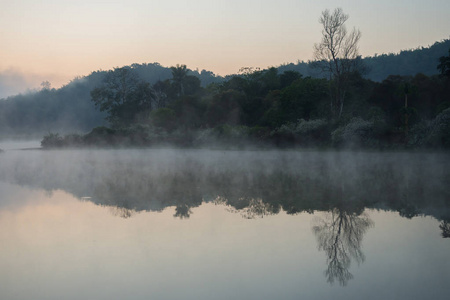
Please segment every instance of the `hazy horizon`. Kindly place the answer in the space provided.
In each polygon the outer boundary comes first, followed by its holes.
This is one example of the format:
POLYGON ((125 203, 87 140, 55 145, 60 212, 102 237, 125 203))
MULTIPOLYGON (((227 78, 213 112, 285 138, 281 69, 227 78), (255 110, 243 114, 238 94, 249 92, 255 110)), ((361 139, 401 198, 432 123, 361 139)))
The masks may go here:
POLYGON ((207 70, 221 76, 238 73, 239 68, 247 66, 264 68, 313 59, 313 45, 321 40, 321 28, 318 20, 323 10, 341 7, 350 17, 346 24, 348 29, 355 27, 361 30, 360 54, 364 57, 385 53, 397 53, 402 50, 429 46, 438 41, 449 38, 450 19, 445 16, 450 9, 448 1, 438 0, 427 3, 420 1, 346 1, 321 1, 315 2, 286 0, 275 2, 265 0, 257 1, 186 1, 176 0, 158 3, 137 0, 129 1, 80 1, 69 3, 48 0, 37 3, 30 0, 11 1, 5 0, 0 6, 0 22, 2 47, 0 54, 0 98, 38 88, 42 81, 50 81, 53 87, 58 88, 78 76, 85 76, 96 70, 106 70, 135 63, 159 63, 163 66, 169 67, 178 64, 186 64, 189 69, 207 70))

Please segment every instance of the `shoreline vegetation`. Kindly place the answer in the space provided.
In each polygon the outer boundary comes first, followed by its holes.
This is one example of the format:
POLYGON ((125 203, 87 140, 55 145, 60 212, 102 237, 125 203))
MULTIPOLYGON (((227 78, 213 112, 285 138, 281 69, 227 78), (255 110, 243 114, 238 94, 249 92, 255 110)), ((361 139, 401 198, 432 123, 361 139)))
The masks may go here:
POLYGON ((105 116, 106 125, 95 127, 85 134, 74 134, 62 135, 55 133, 46 134, 41 142, 42 148, 83 147, 151 147, 160 145, 182 147, 222 146, 235 148, 246 147, 302 147, 325 148, 398 149, 450 149, 450 54, 436 59, 435 70, 441 74, 429 76, 419 73, 414 76, 390 75, 379 83, 363 77, 368 68, 358 53, 359 30, 346 31, 345 24, 348 16, 339 8, 332 12, 324 10, 319 22, 323 25, 322 41, 314 45, 315 60, 309 64, 323 77, 311 77, 289 69, 280 74, 278 69, 273 67, 265 70, 249 67, 242 68, 238 75, 231 76, 219 83, 211 83, 204 87, 199 79, 184 64, 171 67, 172 78, 154 83, 147 81, 132 67, 123 67, 108 71, 102 81, 90 90, 91 104, 105 116))
MULTIPOLYGON (((334 80, 306 77, 297 72, 289 71, 280 74, 273 68, 261 71, 250 69, 243 75, 237 75, 220 84, 212 84, 205 88, 201 87, 197 78, 188 74, 186 66, 173 67, 173 79, 157 83, 152 87, 148 82, 140 81, 131 68, 117 68, 109 72, 103 84, 91 91, 91 97, 97 109, 106 114, 108 125, 95 127, 86 134, 77 133, 62 135, 50 132, 43 137, 40 145, 44 148, 83 147, 151 147, 160 145, 182 147, 222 146, 235 148, 250 147, 304 147, 327 148, 399 149, 450 149, 450 64, 441 74, 430 77, 420 74, 413 77, 390 76, 380 84, 363 78, 358 72, 352 73, 345 88, 345 99, 341 95, 340 105, 335 105, 334 80)), ((448 64, 450 55, 442 61, 448 64)))
POLYGON ((346 124, 339 126, 335 126, 322 119, 306 121, 302 119, 295 123, 285 124, 273 130, 265 127, 232 126, 225 124, 213 128, 199 129, 176 129, 172 131, 146 124, 135 124, 131 126, 118 128, 98 127, 86 134, 70 134, 62 136, 57 133, 49 133, 42 138, 41 145, 43 149, 58 148, 111 147, 154 147, 165 146, 193 148, 204 147, 222 147, 234 149, 253 148, 307 148, 330 149, 367 149, 390 150, 415 149, 450 149, 450 107, 438 115, 434 120, 417 124, 406 135, 403 129, 392 130, 381 121, 368 121, 361 118, 354 118, 346 124))

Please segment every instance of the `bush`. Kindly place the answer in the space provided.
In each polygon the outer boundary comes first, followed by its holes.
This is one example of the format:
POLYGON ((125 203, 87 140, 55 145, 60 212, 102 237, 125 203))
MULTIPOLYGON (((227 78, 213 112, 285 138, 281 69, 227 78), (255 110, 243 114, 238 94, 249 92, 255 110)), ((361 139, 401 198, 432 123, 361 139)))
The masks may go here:
POLYGON ((97 127, 95 128, 90 132, 84 136, 84 141, 89 145, 102 146, 115 144, 117 139, 117 130, 102 126, 101 127, 97 127))
POLYGON ((408 143, 410 146, 417 147, 450 148, 450 108, 448 108, 438 114, 434 120, 430 121, 424 121, 419 123, 412 128, 410 132, 410 137, 408 143))
POLYGON ((296 143, 305 146, 322 145, 329 142, 330 136, 329 125, 327 121, 323 119, 309 120, 300 119, 295 123, 288 123, 283 125, 277 129, 272 132, 272 135, 285 140, 291 140, 296 143))
POLYGON ((246 138, 248 137, 249 129, 247 126, 233 126, 226 124, 223 125, 215 126, 214 131, 218 138, 226 139, 230 140, 231 139, 239 139, 246 138))
POLYGON ((213 145, 221 145, 238 146, 243 144, 249 142, 249 138, 251 133, 257 135, 257 128, 254 133, 249 127, 245 126, 233 126, 225 124, 212 128, 199 131, 195 140, 195 144, 206 145, 210 144, 213 145))
POLYGON ((84 139, 82 135, 78 134, 69 134, 63 137, 63 143, 65 146, 78 147, 83 146, 84 144, 84 139))
POLYGON ((55 133, 49 133, 48 135, 44 136, 42 141, 41 142, 41 147, 46 148, 55 148, 62 147, 64 144, 63 139, 58 133, 54 134, 55 133))
POLYGON ((176 118, 175 113, 172 109, 168 108, 160 108, 156 110, 153 110, 150 114, 150 119, 152 123, 154 126, 163 128, 170 131, 173 130, 176 122, 176 118))
POLYGON ((339 147, 348 147, 352 148, 357 147, 375 147, 379 146, 379 141, 377 138, 375 122, 373 121, 367 121, 360 118, 353 118, 349 123, 338 128, 332 132, 331 136, 332 144, 339 147))

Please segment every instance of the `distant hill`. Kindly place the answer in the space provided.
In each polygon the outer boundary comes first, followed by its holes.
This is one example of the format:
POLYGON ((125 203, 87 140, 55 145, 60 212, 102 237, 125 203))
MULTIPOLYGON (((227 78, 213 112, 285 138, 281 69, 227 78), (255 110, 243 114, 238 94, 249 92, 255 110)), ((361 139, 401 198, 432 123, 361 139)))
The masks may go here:
POLYGON ((376 81, 382 81, 389 75, 413 76, 418 73, 422 73, 428 76, 438 74, 437 65, 441 56, 447 56, 450 48, 450 38, 441 42, 436 42, 431 46, 426 48, 422 47, 411 50, 404 50, 397 54, 385 54, 377 56, 364 58, 363 60, 369 69, 369 73, 367 74, 367 78, 376 81))
MULTIPOLYGON (((367 72, 363 77, 375 81, 380 82, 390 75, 413 76, 418 73, 422 73, 428 76, 438 74, 437 66, 439 57, 448 55, 450 47, 450 38, 439 42, 434 43, 431 47, 424 47, 408 50, 403 50, 395 54, 394 53, 378 55, 363 58, 362 60, 367 68, 367 72)), ((278 67, 279 74, 289 70, 296 71, 306 76, 318 77, 322 75, 316 70, 312 69, 310 63, 301 61, 296 64, 287 64, 278 67)))

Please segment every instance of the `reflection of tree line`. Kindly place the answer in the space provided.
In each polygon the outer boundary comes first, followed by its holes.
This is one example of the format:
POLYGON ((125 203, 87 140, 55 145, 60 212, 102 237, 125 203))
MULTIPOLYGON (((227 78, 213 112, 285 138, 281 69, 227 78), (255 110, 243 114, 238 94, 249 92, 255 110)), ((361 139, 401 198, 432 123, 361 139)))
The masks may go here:
POLYGON ((37 170, 43 170, 52 176, 40 176, 26 171, 27 162, 8 175, 9 180, 22 185, 37 186, 48 190, 63 189, 81 198, 88 195, 87 200, 110 207, 115 215, 128 218, 138 211, 161 211, 167 207, 175 207, 175 217, 189 218, 195 208, 205 202, 213 201, 225 205, 230 210, 240 212, 244 218, 261 217, 278 213, 282 210, 289 214, 304 212, 325 211, 326 217, 316 220, 313 230, 317 238, 319 250, 324 251, 327 258, 327 267, 325 274, 330 283, 337 281, 344 286, 352 277, 349 268, 352 260, 360 263, 364 261, 361 244, 364 234, 374 224, 363 212, 365 208, 375 208, 399 211, 402 216, 410 218, 422 214, 432 215, 441 222, 440 227, 443 237, 450 237, 450 194, 446 184, 450 177, 449 172, 425 167, 425 163, 416 162, 405 170, 404 164, 371 162, 370 159, 354 166, 317 159, 299 161, 280 160, 273 164, 268 163, 241 165, 235 162, 218 165, 209 165, 196 160, 179 161, 168 165, 164 163, 152 167, 134 160, 125 162, 94 161, 73 169, 72 174, 62 174, 57 163, 53 166, 51 161, 37 170))
MULTIPOLYGON (((204 201, 212 200, 242 214, 245 218, 254 218, 278 213, 283 210, 290 214, 302 212, 326 211, 326 217, 321 219, 317 218, 312 230, 317 238, 319 250, 325 252, 327 259, 327 266, 325 273, 328 282, 332 284, 336 281, 345 286, 353 276, 349 270, 352 260, 360 264, 365 260, 361 247, 364 234, 374 225, 372 220, 363 212, 365 207, 378 207, 382 205, 398 211, 402 216, 410 218, 425 212, 430 205, 435 204, 448 210, 445 185, 441 186, 438 182, 433 182, 433 190, 418 176, 412 175, 406 180, 391 167, 371 169, 357 177, 342 177, 324 172, 313 173, 303 172, 284 172, 278 169, 267 172, 252 173, 232 170, 217 172, 213 170, 204 170, 200 165, 180 172, 160 174, 156 177, 140 174, 130 177, 118 185, 115 177, 105 178, 94 194, 100 202, 112 205, 121 205, 140 210, 137 199, 145 199, 161 203, 161 209, 168 206, 175 206, 175 217, 188 218, 192 212, 191 208, 198 206, 204 201), (131 198, 123 197, 122 187, 126 187, 131 198), (124 199, 129 199, 129 203, 124 203, 124 199)), ((443 237, 450 237, 450 223, 443 220, 440 226, 443 237)))
MULTIPOLYGON (((427 163, 426 156, 396 155, 381 156, 376 153, 366 153, 360 156, 332 155, 325 153, 316 154, 281 152, 251 155, 242 152, 243 157, 228 154, 222 157, 215 152, 206 152, 213 160, 197 155, 190 159, 185 159, 175 155, 157 155, 147 159, 125 153, 115 156, 107 152, 98 152, 96 156, 85 156, 80 153, 82 159, 75 159, 70 167, 71 173, 64 167, 67 159, 71 161, 70 153, 39 161, 27 156, 16 162, 8 160, 2 161, 3 168, 12 171, 0 173, 1 180, 53 190, 63 189, 79 197, 90 196, 90 200, 98 204, 118 207, 128 210, 160 211, 167 207, 176 207, 176 216, 189 217, 193 208, 198 206, 204 201, 213 201, 220 198, 222 203, 251 217, 275 214, 282 210, 290 214, 317 211, 330 211, 340 202, 359 209, 366 207, 394 210, 406 218, 422 214, 431 215, 441 221, 450 221, 450 191, 447 186, 450 179, 447 156, 437 156, 436 160, 427 163), (154 162, 161 158, 163 162, 154 162)), ((128 216, 127 212, 117 214, 128 216)), ((443 223, 442 230, 448 227, 443 223)))
POLYGON ((181 168, 174 171, 147 172, 140 170, 127 169, 125 173, 122 169, 114 170, 101 178, 94 187, 92 200, 100 204, 116 206, 138 210, 160 210, 170 206, 176 206, 180 216, 189 216, 191 209, 198 206, 204 201, 212 201, 220 197, 222 203, 238 210, 253 208, 264 203, 264 210, 255 209, 253 215, 275 214, 283 210, 290 214, 294 214, 305 211, 310 212, 317 210, 326 211, 333 209, 337 203, 344 203, 358 209, 368 207, 389 209, 398 211, 402 216, 410 218, 422 214, 429 214, 443 221, 450 216, 448 210, 450 203, 444 182, 435 182, 428 184, 420 176, 420 171, 406 179, 389 167, 367 170, 359 176, 348 176, 348 174, 312 174, 307 171, 301 172, 284 171, 280 168, 267 172, 250 172, 239 170, 218 171, 213 169, 206 169, 199 165, 189 165, 189 168, 181 168))
POLYGON ((373 224, 369 217, 363 213, 364 205, 356 196, 350 197, 347 193, 355 193, 356 186, 349 187, 337 186, 331 182, 327 185, 325 181, 318 178, 312 178, 279 172, 255 174, 230 171, 226 172, 208 172, 200 176, 198 171, 189 170, 173 173, 159 173, 157 177, 141 174, 124 177, 118 175, 121 173, 114 173, 111 177, 105 178, 95 191, 95 198, 102 204, 124 207, 128 209, 140 210, 145 209, 146 203, 156 202, 161 203, 160 209, 170 206, 175 206, 175 217, 188 218, 192 212, 191 208, 198 206, 204 201, 209 199, 218 204, 226 205, 232 210, 240 212, 244 218, 254 218, 279 213, 281 209, 292 215, 304 211, 311 212, 317 210, 328 211, 326 217, 321 219, 317 218, 313 229, 318 241, 319 249, 327 254, 327 267, 325 274, 328 282, 332 283, 336 280, 343 286, 353 277, 349 270, 352 259, 361 264, 365 259, 361 249, 362 238, 365 233, 373 224))

